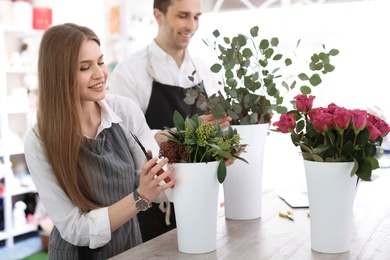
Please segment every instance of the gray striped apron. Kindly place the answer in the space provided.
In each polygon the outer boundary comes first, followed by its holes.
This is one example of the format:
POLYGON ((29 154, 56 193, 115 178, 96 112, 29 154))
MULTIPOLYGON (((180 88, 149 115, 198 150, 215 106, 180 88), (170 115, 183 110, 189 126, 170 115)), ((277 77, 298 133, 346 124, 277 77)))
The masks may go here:
MULTIPOLYGON (((112 127, 104 130, 94 139, 89 139, 87 146, 83 145, 80 150, 80 160, 86 162, 86 168, 90 175, 97 201, 104 207, 111 205, 133 192, 135 185, 135 167, 128 143, 121 127, 117 124, 113 124, 112 127)), ((142 240, 137 217, 134 217, 118 229, 112 233, 110 241, 102 247, 97 249, 91 249, 88 247, 79 247, 71 244, 62 239, 58 230, 54 227, 50 237, 48 259, 83 259, 106 259, 111 257, 142 243, 142 240)))

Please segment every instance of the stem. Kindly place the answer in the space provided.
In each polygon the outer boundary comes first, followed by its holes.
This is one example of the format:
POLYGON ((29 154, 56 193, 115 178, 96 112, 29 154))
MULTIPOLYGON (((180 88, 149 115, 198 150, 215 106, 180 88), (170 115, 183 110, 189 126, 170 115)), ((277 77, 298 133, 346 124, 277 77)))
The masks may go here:
POLYGON ((207 154, 212 150, 207 148, 206 152, 204 153, 199 162, 203 162, 203 160, 206 155, 207 154))
POLYGON ((341 136, 340 151, 340 159, 342 156, 343 143, 344 139, 344 131, 343 134, 341 136))
POLYGON ((193 161, 195 164, 197 156, 198 152, 199 146, 197 146, 196 149, 194 157, 194 161, 193 161))

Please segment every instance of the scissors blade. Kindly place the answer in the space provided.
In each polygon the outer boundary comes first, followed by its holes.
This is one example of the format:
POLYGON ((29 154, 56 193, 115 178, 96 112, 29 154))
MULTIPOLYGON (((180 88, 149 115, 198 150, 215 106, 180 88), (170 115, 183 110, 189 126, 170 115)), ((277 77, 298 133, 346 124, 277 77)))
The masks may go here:
POLYGON ((134 135, 131 131, 130 133, 133 137, 134 139, 140 147, 147 159, 147 160, 151 160, 152 158, 147 152, 146 150, 135 134, 134 135))

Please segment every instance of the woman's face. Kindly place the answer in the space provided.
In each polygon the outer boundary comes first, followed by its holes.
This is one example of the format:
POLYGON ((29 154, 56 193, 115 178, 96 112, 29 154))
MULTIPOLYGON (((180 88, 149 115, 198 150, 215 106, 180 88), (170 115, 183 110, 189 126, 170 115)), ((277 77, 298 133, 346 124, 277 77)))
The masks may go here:
POLYGON ((105 96, 105 91, 106 83, 108 75, 108 70, 104 62, 102 53, 99 45, 95 41, 91 40, 86 40, 82 45, 80 50, 79 63, 78 77, 80 96, 81 101, 98 101, 102 100, 105 96))

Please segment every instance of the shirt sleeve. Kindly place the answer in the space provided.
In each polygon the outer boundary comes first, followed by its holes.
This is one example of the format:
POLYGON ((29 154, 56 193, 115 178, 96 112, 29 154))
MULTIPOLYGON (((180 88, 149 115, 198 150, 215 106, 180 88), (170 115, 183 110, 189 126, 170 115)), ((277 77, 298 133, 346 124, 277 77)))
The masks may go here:
POLYGON ((127 97, 131 99, 140 107, 141 105, 140 101, 138 98, 134 80, 133 79, 131 67, 127 66, 125 62, 121 63, 118 63, 109 77, 108 90, 110 93, 118 95, 127 97))
POLYGON ((200 77, 204 84, 206 92, 207 92, 208 96, 215 94, 219 91, 223 92, 224 93, 222 84, 220 84, 223 78, 223 74, 219 73, 215 73, 210 70, 210 65, 200 58, 195 56, 191 56, 194 62, 196 67, 199 71, 200 77))
POLYGON ((126 97, 134 101, 141 109, 144 114, 145 114, 148 107, 152 89, 153 78, 149 75, 148 70, 146 50, 141 50, 141 51, 125 59, 121 62, 116 65, 114 69, 111 73, 108 79, 108 93, 126 97))
POLYGON ((64 240, 76 246, 88 246, 93 249, 103 246, 111 240, 111 234, 109 216, 107 207, 93 210, 86 214, 80 214, 79 210, 72 202, 61 188, 44 153, 44 150, 38 137, 32 128, 27 135, 25 141, 25 155, 27 165, 43 205, 48 214, 64 240))

